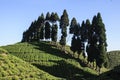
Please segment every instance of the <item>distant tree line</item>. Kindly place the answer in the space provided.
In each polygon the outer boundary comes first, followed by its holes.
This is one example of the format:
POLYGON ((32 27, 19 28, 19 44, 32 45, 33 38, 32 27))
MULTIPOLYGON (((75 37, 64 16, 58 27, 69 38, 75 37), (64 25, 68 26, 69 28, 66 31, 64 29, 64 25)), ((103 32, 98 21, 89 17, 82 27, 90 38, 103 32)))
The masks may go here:
POLYGON ((86 57, 85 55, 86 53, 88 57, 87 58, 88 62, 96 62, 96 64, 100 69, 102 66, 104 62, 105 64, 106 58, 107 45, 106 38, 106 33, 105 26, 102 20, 101 14, 99 13, 93 17, 92 21, 91 23, 89 19, 85 20, 87 21, 82 21, 82 22, 81 26, 77 21, 75 17, 73 18, 72 19, 70 24, 69 22, 69 18, 68 14, 66 10, 64 10, 60 18, 57 13, 52 12, 51 15, 48 11, 45 17, 43 13, 38 18, 38 19, 31 23, 30 27, 25 31, 23 33, 23 37, 22 42, 31 42, 38 41, 47 40, 55 42, 57 42, 58 36, 58 23, 56 22, 59 22, 59 24, 61 31, 61 37, 60 41, 59 41, 63 48, 65 47, 66 43, 66 38, 68 34, 67 33, 67 26, 69 26, 69 34, 73 34, 72 41, 71 40, 71 45, 70 49, 75 53, 76 51, 79 55, 80 54, 82 53, 84 57, 86 57), (88 45, 85 45, 86 44, 88 45))

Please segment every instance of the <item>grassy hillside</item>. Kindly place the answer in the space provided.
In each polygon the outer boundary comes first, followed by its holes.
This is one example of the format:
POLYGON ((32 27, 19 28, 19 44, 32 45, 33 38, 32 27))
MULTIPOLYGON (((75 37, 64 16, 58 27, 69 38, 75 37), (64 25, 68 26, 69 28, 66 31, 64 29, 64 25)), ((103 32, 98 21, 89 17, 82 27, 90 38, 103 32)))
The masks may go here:
POLYGON ((47 73, 39 69, 38 69, 35 67, 16 57, 10 54, 7 54, 9 53, 5 50, 1 48, 0 49, 0 80, 44 80, 48 79, 46 80, 50 79, 59 80, 61 79, 54 77, 47 73))
POLYGON ((120 80, 120 76, 119 78, 120 74, 120 66, 115 66, 117 67, 113 67, 115 68, 111 70, 100 75, 98 79, 99 80, 120 80))
POLYGON ((73 58, 67 54, 64 53, 64 52, 57 48, 56 47, 55 45, 52 45, 48 42, 42 42, 38 43, 18 43, 14 45, 4 46, 3 48, 9 51, 9 53, 18 57, 30 63, 38 68, 43 70, 54 76, 64 78, 68 80, 97 80, 95 79, 97 75, 96 71, 93 70, 87 67, 83 67, 83 65, 79 63, 79 61, 78 60, 73 58))
POLYGON ((112 52, 108 52, 108 64, 109 62, 108 68, 112 69, 116 66, 119 66, 120 64, 120 51, 110 51, 112 52))

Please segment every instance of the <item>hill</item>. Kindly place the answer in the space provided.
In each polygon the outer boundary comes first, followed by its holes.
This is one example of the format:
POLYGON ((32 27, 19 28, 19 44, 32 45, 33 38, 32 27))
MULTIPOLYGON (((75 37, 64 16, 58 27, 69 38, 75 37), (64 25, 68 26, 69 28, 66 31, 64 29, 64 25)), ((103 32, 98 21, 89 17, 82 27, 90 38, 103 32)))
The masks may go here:
POLYGON ((113 67, 115 68, 111 70, 100 75, 98 79, 99 80, 120 80, 120 76, 119 78, 120 72, 120 66, 115 66, 117 67, 113 67))
POLYGON ((28 63, 10 54, 5 50, 1 48, 0 49, 0 80, 40 80, 53 79, 58 80, 58 79, 60 80, 60 78, 58 78, 54 77, 47 73, 39 69, 38 69, 32 65, 31 65, 28 63))
POLYGON ((89 68, 84 66, 83 68, 83 66, 78 60, 70 56, 56 47, 56 45, 53 45, 49 42, 38 42, 40 43, 35 42, 33 43, 18 43, 13 45, 3 46, 4 49, 8 50, 9 53, 18 57, 40 69, 54 76, 64 78, 68 80, 96 80, 97 72, 89 68))
POLYGON ((107 55, 108 59, 108 67, 110 70, 103 73, 99 75, 98 80, 120 80, 119 73, 120 75, 120 51, 110 51, 110 53, 109 51, 107 55))
POLYGON ((112 51, 107 53, 109 54, 107 55, 108 59, 108 68, 112 69, 116 66, 119 66, 120 64, 120 51, 112 51))

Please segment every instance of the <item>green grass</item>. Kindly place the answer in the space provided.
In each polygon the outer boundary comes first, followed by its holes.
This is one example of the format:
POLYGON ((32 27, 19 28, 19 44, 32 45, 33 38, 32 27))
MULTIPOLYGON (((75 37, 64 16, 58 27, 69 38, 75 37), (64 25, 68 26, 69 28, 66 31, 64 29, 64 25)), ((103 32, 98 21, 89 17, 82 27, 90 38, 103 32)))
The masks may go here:
MULTIPOLYGON (((76 59, 69 55, 72 55, 70 54, 66 54, 57 47, 55 46, 57 45, 52 45, 48 42, 41 42, 39 43, 35 42, 33 43, 18 43, 13 45, 5 46, 1 47, 3 48, 7 50, 8 50, 9 53, 22 59, 27 62, 28 62, 39 69, 49 73, 50 74, 54 76, 64 78, 68 80, 96 80, 97 72, 89 68, 84 66, 83 68, 83 65, 85 64, 80 64, 80 60, 78 59, 76 59)), ((68 45, 66 48, 67 49, 69 53, 70 51, 68 45)))
POLYGON ((0 80, 50 80, 48 79, 53 80, 51 79, 58 80, 62 80, 59 78, 57 78, 37 68, 32 65, 31 65, 28 63, 10 54, 5 54, 7 51, 1 48, 0 49, 0 53, 1 51, 0 56, 0 80))
POLYGON ((8 54, 8 51, 2 48, 0 48, 0 54, 4 54, 2 53, 8 54))
POLYGON ((112 69, 116 66, 119 66, 120 64, 120 51, 112 51, 107 53, 109 54, 107 55, 108 57, 108 68, 112 69))
POLYGON ((120 66, 117 66, 115 67, 111 70, 104 73, 99 76, 98 80, 120 80, 120 76, 119 78, 120 74, 120 66))

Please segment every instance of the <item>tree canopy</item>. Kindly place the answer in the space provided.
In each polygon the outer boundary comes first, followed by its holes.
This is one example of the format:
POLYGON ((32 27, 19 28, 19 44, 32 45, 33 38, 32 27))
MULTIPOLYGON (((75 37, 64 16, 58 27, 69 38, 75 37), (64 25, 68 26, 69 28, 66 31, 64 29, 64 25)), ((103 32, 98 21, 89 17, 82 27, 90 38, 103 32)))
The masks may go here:
POLYGON ((64 46, 65 48, 67 35, 72 34, 73 34, 73 36, 71 40, 71 45, 70 49, 75 53, 76 51, 78 54, 78 55, 82 53, 85 58, 85 53, 87 54, 87 58, 88 62, 96 62, 96 64, 100 69, 106 61, 107 41, 106 43, 106 31, 105 26, 102 19, 101 15, 98 11, 98 14, 94 16, 91 22, 90 21, 89 19, 82 21, 82 24, 78 23, 75 17, 72 18, 71 23, 69 23, 69 17, 66 9, 65 11, 64 9, 63 13, 59 19, 59 15, 55 12, 49 13, 48 11, 45 17, 43 13, 39 16, 37 20, 33 21, 30 26, 27 30, 23 32, 23 35, 22 42, 29 42, 38 41, 38 42, 42 40, 48 40, 48 39, 54 42, 58 42, 58 37, 62 36, 61 37, 60 41, 59 41, 63 48, 64 46), (58 35, 58 29, 61 29, 61 34, 58 35), (69 25, 69 34, 67 34, 67 30, 69 25))

